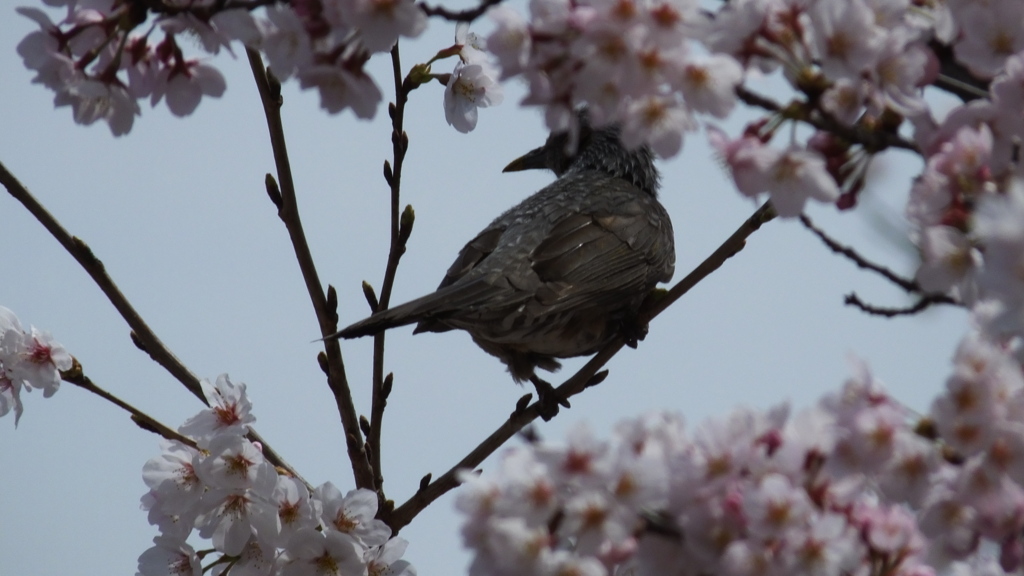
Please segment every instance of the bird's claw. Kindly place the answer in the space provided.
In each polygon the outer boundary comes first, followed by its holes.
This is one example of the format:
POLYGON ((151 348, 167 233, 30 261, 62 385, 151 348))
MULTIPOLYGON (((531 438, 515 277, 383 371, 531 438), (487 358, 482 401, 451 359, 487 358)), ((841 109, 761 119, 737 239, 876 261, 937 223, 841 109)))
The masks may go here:
POLYGON ((537 406, 539 415, 546 421, 551 420, 559 411, 559 405, 567 408, 571 408, 569 401, 558 393, 551 384, 540 378, 534 375, 530 379, 536 389, 538 396, 537 406))
POLYGON ((634 321, 627 321, 622 324, 621 332, 625 344, 631 348, 636 349, 639 341, 645 340, 649 330, 648 324, 634 321))

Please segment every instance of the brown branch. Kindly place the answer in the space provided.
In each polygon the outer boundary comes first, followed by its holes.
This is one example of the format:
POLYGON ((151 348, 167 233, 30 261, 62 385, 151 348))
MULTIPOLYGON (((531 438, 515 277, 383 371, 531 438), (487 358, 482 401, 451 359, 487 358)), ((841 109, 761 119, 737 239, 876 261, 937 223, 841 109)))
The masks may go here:
POLYGON ((141 349, 179 381, 185 388, 202 401, 206 402, 198 378, 165 346, 130 303, 113 280, 107 273, 103 264, 94 254, 84 241, 71 235, 31 194, 9 171, 4 165, 0 162, 0 181, 12 196, 24 206, 84 269, 128 324, 132 331, 132 338, 141 349))
POLYGON ((758 107, 789 119, 804 122, 820 130, 829 132, 852 143, 860 144, 868 151, 874 153, 890 148, 898 148, 920 153, 918 146, 894 133, 876 130, 871 130, 861 126, 847 126, 828 116, 807 108, 806 103, 797 101, 790 105, 784 106, 766 97, 751 91, 741 85, 734 90, 738 98, 748 105, 758 107))
POLYGON ((903 308, 894 308, 880 307, 868 304, 864 302, 854 293, 850 293, 844 297, 844 304, 855 307, 868 314, 890 318, 898 316, 912 315, 917 314, 932 306, 941 304, 952 305, 959 305, 959 303, 945 295, 939 294, 931 294, 921 297, 916 303, 911 306, 903 308))
MULTIPOLYGON (((26 208, 85 270, 131 328, 131 336, 135 345, 166 370, 203 403, 208 405, 198 377, 182 363, 156 335, 134 308, 107 273, 103 264, 92 252, 88 245, 80 239, 71 235, 31 194, 9 171, 4 165, 0 162, 0 181, 14 198, 23 204, 26 208)), ((297 477, 302 477, 255 430, 251 430, 247 437, 263 446, 263 452, 270 462, 297 477)))
POLYGON ((77 358, 73 358, 73 366, 69 370, 61 372, 62 380, 88 391, 116 405, 131 414, 131 419, 141 428, 168 439, 177 441, 197 449, 199 448, 193 440, 179 433, 109 392, 96 385, 89 377, 84 374, 82 367, 77 358))
POLYGON ((821 229, 814 225, 810 218, 805 215, 801 214, 800 221, 804 226, 814 234, 832 251, 850 260, 859 267, 876 273, 898 286, 908 293, 922 293, 923 291, 919 284, 914 280, 905 278, 899 275, 885 267, 867 260, 851 247, 843 245, 829 236, 821 229))
POLYGON ((908 308, 881 308, 868 305, 859 300, 855 294, 848 295, 845 300, 845 304, 855 306, 871 314, 891 317, 901 315, 915 314, 934 304, 961 305, 956 300, 946 294, 926 293, 916 280, 905 278, 878 264, 867 260, 852 248, 841 244, 815 225, 810 218, 802 214, 800 218, 801 223, 814 234, 832 251, 845 257, 853 262, 859 267, 876 273, 901 288, 909 294, 921 294, 922 298, 914 305, 908 308))
MULTIPOLYGON (((416 515, 442 495, 459 485, 458 475, 461 470, 472 470, 507 441, 539 416, 539 403, 536 402, 522 410, 517 410, 504 423, 454 466, 438 478, 421 489, 408 500, 383 518, 396 533, 403 527, 409 524, 416 515)), ((775 211, 769 202, 762 206, 708 257, 668 291, 641 310, 639 321, 645 323, 653 319, 742 249, 747 238, 764 224, 775 217, 775 211)), ((568 398, 582 391, 593 383, 603 378, 597 373, 625 344, 621 336, 608 344, 579 370, 555 390, 559 398, 568 398)))
MULTIPOLYGON (((392 68, 396 102, 388 108, 392 122, 393 166, 385 161, 384 175, 390 189, 390 235, 389 252, 380 294, 373 312, 388 308, 400 259, 406 251, 406 244, 412 223, 405 224, 409 229, 402 231, 403 224, 400 212, 400 190, 403 165, 408 146, 408 137, 404 130, 404 114, 409 92, 402 79, 399 43, 395 43, 391 50, 392 68)), ((386 332, 382 331, 374 335, 372 370, 372 390, 371 415, 367 441, 370 463, 374 476, 375 486, 382 501, 386 500, 383 490, 383 474, 381 462, 381 445, 382 423, 390 386, 385 387, 384 364, 386 332)))
POLYGON ((481 0, 481 2, 477 7, 463 10, 451 10, 441 6, 431 6, 422 1, 418 5, 427 16, 437 16, 450 21, 463 22, 472 22, 481 16, 490 8, 502 2, 504 0, 481 0))
MULTIPOLYGON (((279 84, 275 80, 273 88, 259 52, 250 48, 245 48, 260 96, 267 122, 280 188, 278 215, 286 227, 310 298, 323 336, 334 333, 337 328, 336 302, 324 293, 301 223, 280 112, 282 103, 279 84)), ((334 396, 345 435, 347 450, 356 486, 360 488, 373 488, 373 475, 366 457, 357 415, 345 371, 339 343, 335 340, 324 341, 328 383, 334 396)))

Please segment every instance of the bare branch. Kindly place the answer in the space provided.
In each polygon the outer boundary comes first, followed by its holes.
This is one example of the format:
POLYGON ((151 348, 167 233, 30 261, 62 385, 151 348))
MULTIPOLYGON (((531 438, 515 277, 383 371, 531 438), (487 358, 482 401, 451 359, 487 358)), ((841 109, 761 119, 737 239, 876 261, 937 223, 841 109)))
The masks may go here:
POLYGON ((463 22, 472 22, 481 16, 491 7, 501 3, 504 0, 481 0, 481 2, 477 7, 463 10, 451 10, 441 6, 431 6, 424 2, 420 2, 418 5, 427 16, 437 16, 450 21, 463 22))
MULTIPOLYGON (((515 411, 504 423, 453 467, 413 495, 410 499, 382 518, 396 532, 410 523, 417 514, 442 495, 459 485, 458 474, 463 470, 472 470, 507 441, 539 416, 539 403, 535 402, 524 409, 515 411)), ((764 224, 775 217, 775 212, 770 203, 766 203, 742 224, 737 230, 697 267, 660 297, 654 299, 641 311, 639 321, 645 323, 653 319, 742 249, 747 238, 764 224)), ((607 345, 579 370, 556 389, 559 398, 567 398, 579 393, 604 377, 597 374, 607 362, 622 349, 625 343, 622 337, 618 337, 607 345)))
POLYGON ((921 294, 922 298, 914 305, 908 308, 881 308, 868 305, 859 300, 855 294, 848 295, 845 300, 845 304, 855 306, 870 314, 891 317, 902 315, 915 314, 934 304, 960 305, 960 303, 946 294, 926 293, 917 281, 905 278, 878 264, 867 260, 852 248, 841 244, 815 225, 810 218, 802 214, 800 218, 801 223, 821 240, 832 251, 849 259, 859 267, 877 273, 910 294, 921 294))
MULTIPOLYGON (((395 43, 391 50, 392 68, 396 102, 388 107, 392 123, 393 165, 385 162, 385 178, 390 188, 390 239, 389 252, 380 294, 373 311, 388 309, 399 262, 406 250, 407 233, 403 235, 400 208, 400 192, 404 160, 408 147, 408 137, 404 130, 404 114, 410 88, 403 84, 399 43, 395 43)), ((372 367, 372 388, 371 417, 367 440, 370 463, 374 476, 375 486, 381 499, 385 500, 383 489, 383 474, 381 462, 381 438, 383 417, 389 391, 385 392, 384 360, 386 333, 382 331, 374 335, 374 343, 372 367)))
MULTIPOLYGON (((287 230, 322 333, 325 337, 337 330, 337 317, 335 307, 329 305, 329 300, 322 287, 301 223, 280 113, 281 104, 280 87, 275 80, 273 86, 258 51, 246 47, 246 52, 261 99, 267 121, 280 187, 280 205, 278 213, 287 230)), ((373 475, 365 454, 359 423, 345 371, 339 343, 335 340, 324 341, 328 382, 335 399, 345 435, 347 450, 353 471, 356 487, 373 489, 373 475)))
POLYGON ((902 277, 885 267, 867 260, 851 247, 843 245, 829 236, 821 229, 814 225, 810 218, 802 214, 799 221, 813 233, 832 251, 845 257, 853 262, 859 267, 876 273, 898 286, 908 293, 924 293, 917 281, 902 277))
POLYGON ((165 346, 130 303, 113 280, 107 273, 103 264, 94 254, 84 241, 71 235, 31 194, 9 171, 4 165, 0 162, 0 181, 14 198, 23 204, 28 210, 85 270, 132 329, 133 339, 151 358, 163 367, 194 395, 205 403, 206 401, 200 386, 199 378, 194 374, 165 346))
POLYGON ((864 302, 854 293, 850 293, 843 299, 846 305, 853 306, 868 314, 890 318, 898 316, 912 315, 917 314, 925 310, 934 305, 942 304, 953 305, 961 305, 946 295, 936 294, 931 294, 923 296, 913 306, 902 308, 895 308, 879 307, 868 304, 864 302))
POLYGON ((174 440, 194 448, 199 448, 193 440, 179 433, 109 392, 96 385, 89 377, 84 374, 83 369, 77 358, 73 358, 73 366, 69 370, 61 372, 62 380, 88 391, 116 405, 131 414, 131 418, 140 428, 152 432, 169 440, 174 440))

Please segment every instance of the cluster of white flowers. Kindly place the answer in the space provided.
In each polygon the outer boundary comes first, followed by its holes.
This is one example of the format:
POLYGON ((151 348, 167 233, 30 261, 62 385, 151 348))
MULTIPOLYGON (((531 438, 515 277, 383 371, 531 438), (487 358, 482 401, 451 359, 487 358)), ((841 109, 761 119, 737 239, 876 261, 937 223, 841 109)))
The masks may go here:
POLYGON ((207 563, 212 576, 228 572, 233 576, 415 576, 415 569, 401 557, 408 543, 399 537, 391 538, 391 529, 375 518, 378 502, 375 492, 359 488, 344 495, 329 481, 310 493, 305 484, 292 476, 282 475, 264 458, 260 446, 244 437, 254 419, 244 385, 234 383, 225 375, 221 375, 214 386, 203 380, 203 389, 210 406, 182 425, 178 431, 196 441, 197 449, 176 441, 163 441, 162 454, 145 464, 142 476, 150 491, 142 497, 143 508, 149 511, 149 521, 161 530, 152 547, 139 556, 139 576, 177 575, 200 576, 205 573, 200 556, 186 540, 196 529, 200 538, 207 538, 222 556, 207 563))
POLYGON ((0 306, 0 418, 13 411, 16 426, 23 412, 21 392, 42 389, 44 397, 50 398, 59 388, 61 380, 60 372, 71 369, 73 364, 73 359, 63 346, 53 340, 49 334, 32 327, 28 330, 23 329, 17 316, 7 308, 0 306))
POLYGON ((658 413, 621 422, 610 441, 598 440, 584 427, 575 428, 564 446, 538 444, 509 450, 495 472, 479 477, 468 474, 457 504, 464 515, 463 541, 475 554, 470 574, 484 576, 719 574, 725 576, 782 575, 930 576, 944 570, 959 574, 1002 574, 1020 569, 1024 558, 1024 377, 1005 351, 975 338, 961 348, 948 394, 937 400, 933 411, 941 437, 913 430, 906 410, 890 398, 864 368, 837 393, 792 416, 787 405, 763 412, 739 410, 724 419, 707 421, 688 435, 679 416, 658 413))

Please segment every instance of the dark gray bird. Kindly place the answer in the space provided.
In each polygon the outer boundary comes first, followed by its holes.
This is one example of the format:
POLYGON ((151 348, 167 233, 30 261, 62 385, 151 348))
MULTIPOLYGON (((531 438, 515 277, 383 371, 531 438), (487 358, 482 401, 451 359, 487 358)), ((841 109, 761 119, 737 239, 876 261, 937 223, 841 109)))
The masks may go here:
POLYGON ((414 333, 465 329, 479 346, 505 363, 515 382, 533 381, 542 397, 551 387, 534 373, 537 367, 553 372, 561 367, 557 359, 593 354, 620 333, 633 342, 647 330, 634 322, 641 303, 658 283, 668 281, 673 275, 675 258, 673 233, 669 216, 657 199, 659 175, 648 147, 629 150, 621 144, 617 127, 591 128, 585 113, 580 113, 577 152, 568 152, 569 135, 564 132, 553 133, 544 144, 507 165, 505 172, 544 168, 552 170, 559 178, 497 218, 463 248, 435 292, 371 316, 326 338, 353 338, 373 334, 394 327, 418 322, 414 333))

